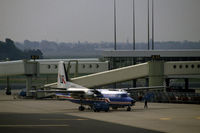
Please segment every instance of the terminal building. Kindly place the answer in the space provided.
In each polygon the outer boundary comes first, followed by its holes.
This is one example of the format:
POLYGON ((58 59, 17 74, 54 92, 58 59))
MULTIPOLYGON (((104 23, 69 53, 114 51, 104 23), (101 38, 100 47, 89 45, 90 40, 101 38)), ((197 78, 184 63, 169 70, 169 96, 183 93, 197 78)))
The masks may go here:
POLYGON ((142 63, 149 61, 150 61, 153 59, 167 61, 200 61, 200 50, 192 49, 190 50, 133 50, 118 50, 106 51, 102 51, 102 56, 107 60, 110 62, 110 69, 118 68, 120 67, 137 64, 142 63))

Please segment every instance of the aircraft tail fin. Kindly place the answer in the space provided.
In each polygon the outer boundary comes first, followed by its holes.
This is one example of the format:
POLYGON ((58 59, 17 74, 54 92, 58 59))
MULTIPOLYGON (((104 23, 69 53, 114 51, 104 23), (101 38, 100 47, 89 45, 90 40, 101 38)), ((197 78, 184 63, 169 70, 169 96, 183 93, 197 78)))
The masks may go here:
POLYGON ((60 61, 58 64, 58 74, 57 83, 58 81, 57 86, 59 88, 66 88, 67 86, 67 82, 69 81, 68 74, 68 73, 65 66, 64 61, 60 61))

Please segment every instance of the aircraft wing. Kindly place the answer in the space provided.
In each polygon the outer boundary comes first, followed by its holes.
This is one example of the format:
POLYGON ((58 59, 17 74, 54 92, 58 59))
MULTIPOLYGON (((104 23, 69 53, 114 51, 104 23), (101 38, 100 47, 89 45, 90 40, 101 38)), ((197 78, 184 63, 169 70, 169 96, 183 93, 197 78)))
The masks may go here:
POLYGON ((76 89, 78 90, 67 90, 64 88, 52 88, 50 89, 40 89, 35 91, 35 90, 30 91, 33 92, 41 92, 54 93, 68 93, 81 94, 85 94, 85 91, 81 90, 76 89))
POLYGON ((165 86, 152 86, 148 87, 142 87, 130 88, 124 89, 127 91, 132 91, 145 90, 163 90, 167 87, 165 86))
POLYGON ((50 87, 55 88, 57 86, 57 82, 49 84, 46 84, 42 87, 50 87))

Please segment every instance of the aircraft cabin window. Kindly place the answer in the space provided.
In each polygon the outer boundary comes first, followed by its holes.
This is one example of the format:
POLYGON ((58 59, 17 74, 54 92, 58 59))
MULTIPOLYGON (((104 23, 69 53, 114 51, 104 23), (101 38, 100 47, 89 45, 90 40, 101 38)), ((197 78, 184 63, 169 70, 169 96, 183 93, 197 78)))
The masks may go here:
POLYGON ((173 68, 176 69, 176 65, 174 65, 173 68))
POLYGON ((85 64, 83 64, 82 67, 85 68, 85 64))
POLYGON ((52 67, 49 65, 46 67, 49 69, 52 67))
POLYGON ((55 65, 54 68, 57 69, 57 65, 55 65))
POLYGON ((96 64, 96 68, 99 68, 99 64, 96 64))
POLYGON ((192 63, 191 68, 194 68, 194 65, 192 63))
POLYGON ((89 68, 92 68, 92 65, 90 63, 89 68))
POLYGON ((179 67, 181 70, 182 66, 182 65, 180 65, 179 67))
POLYGON ((188 68, 188 65, 185 65, 185 68, 188 68))
POLYGON ((199 63, 197 67, 200 68, 200 64, 199 63))

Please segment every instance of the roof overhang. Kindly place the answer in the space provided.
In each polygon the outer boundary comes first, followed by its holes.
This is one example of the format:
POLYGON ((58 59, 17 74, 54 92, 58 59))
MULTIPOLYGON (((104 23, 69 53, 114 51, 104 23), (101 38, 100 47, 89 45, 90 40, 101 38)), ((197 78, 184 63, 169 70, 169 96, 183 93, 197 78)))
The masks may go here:
POLYGON ((192 49, 190 50, 133 50, 135 51, 131 50, 116 50, 102 51, 102 56, 105 57, 151 57, 153 55, 159 55, 161 57, 200 57, 200 50, 192 49))

